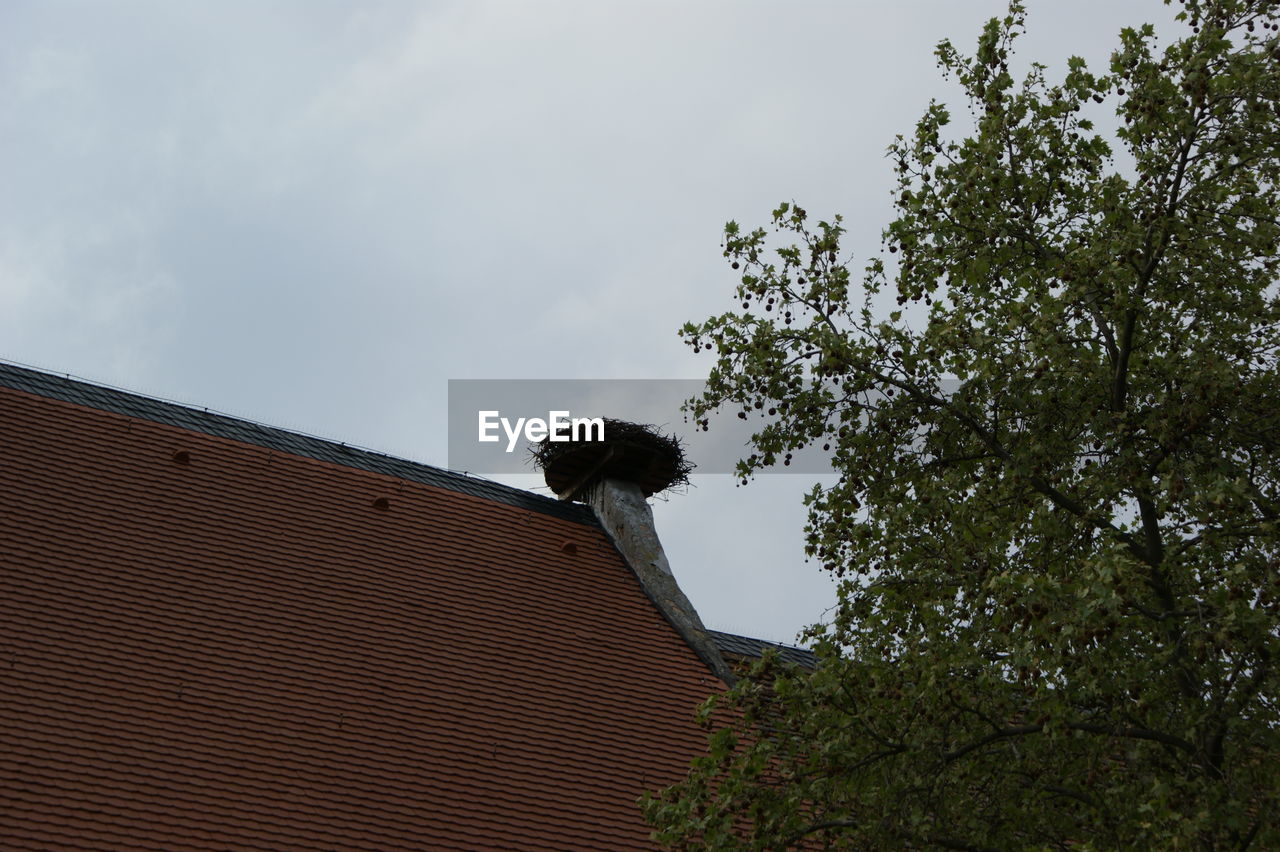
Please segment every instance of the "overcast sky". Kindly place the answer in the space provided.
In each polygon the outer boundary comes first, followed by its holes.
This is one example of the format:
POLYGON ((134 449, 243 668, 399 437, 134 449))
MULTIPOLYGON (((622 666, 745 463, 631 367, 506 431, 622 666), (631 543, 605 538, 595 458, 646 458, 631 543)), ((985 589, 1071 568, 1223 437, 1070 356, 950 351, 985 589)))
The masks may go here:
MULTIPOLYGON (((816 216, 845 215, 855 255, 870 256, 889 217, 890 167, 883 154, 895 133, 908 131, 931 97, 955 97, 937 73, 932 48, 944 36, 968 50, 986 19, 1005 10, 998 0, 575 2, 363 2, 331 0, 177 3, 166 0, 5 0, 0 5, 0 357, 441 465, 446 463, 445 406, 449 378, 699 378, 710 366, 676 337, 680 324, 732 308, 734 279, 717 246, 724 222, 763 223, 777 202, 794 199, 816 216)), ((787 642, 834 601, 834 584, 802 556, 803 494, 813 477, 773 474, 740 489, 726 476, 695 476, 691 491, 656 504, 657 523, 677 577, 708 626, 787 642)), ((1032 1, 1020 56, 1047 63, 1055 77, 1074 53, 1101 71, 1120 27, 1171 18, 1158 0, 1032 1)))

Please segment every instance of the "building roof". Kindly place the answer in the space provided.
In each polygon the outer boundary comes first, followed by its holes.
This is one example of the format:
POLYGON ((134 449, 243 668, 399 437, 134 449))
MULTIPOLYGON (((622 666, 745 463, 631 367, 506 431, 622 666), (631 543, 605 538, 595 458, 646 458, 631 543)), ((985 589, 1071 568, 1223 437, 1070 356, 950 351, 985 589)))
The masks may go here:
POLYGON ((781 660, 810 669, 817 668, 817 657, 813 652, 807 649, 708 629, 708 634, 719 648, 726 656, 739 660, 761 657, 765 650, 775 650, 781 660))
POLYGON ((490 481, 329 440, 177 403, 0 361, 0 386, 81 405, 101 411, 124 415, 305 457, 430 485, 573 520, 592 522, 592 512, 582 504, 569 503, 490 481))
POLYGON ((656 608, 589 509, 494 483, 290 432, 14 366, 0 365, 0 566, 5 616, 0 623, 0 849, 115 850, 651 849, 635 800, 642 792, 675 781, 704 744, 692 710, 721 685, 656 608))

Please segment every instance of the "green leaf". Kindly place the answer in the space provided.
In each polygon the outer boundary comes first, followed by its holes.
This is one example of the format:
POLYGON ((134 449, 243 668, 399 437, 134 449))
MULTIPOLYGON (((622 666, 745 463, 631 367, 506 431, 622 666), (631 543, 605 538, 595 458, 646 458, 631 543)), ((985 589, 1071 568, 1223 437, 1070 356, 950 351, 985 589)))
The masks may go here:
POLYGON ((974 56, 941 42, 938 61, 967 94, 972 120, 964 127, 936 102, 889 149, 898 180, 896 216, 883 231, 898 263, 869 259, 861 276, 842 263, 840 218, 812 225, 793 202, 778 206, 772 231, 725 226, 725 252, 752 299, 748 307, 682 327, 687 342, 716 341, 706 394, 692 402, 699 415, 748 410, 766 414, 738 471, 745 481, 771 462, 812 444, 830 453, 839 480, 808 492, 805 555, 841 580, 836 610, 808 632, 820 662, 811 672, 765 658, 700 717, 716 729, 685 780, 644 799, 645 813, 664 844, 692 849, 830 848, 1280 848, 1280 638, 1280 440, 1273 425, 1280 407, 1280 113, 1277 7, 1249 0, 1186 0, 1184 36, 1157 52, 1149 25, 1123 32, 1108 76, 1096 76, 1075 56, 1057 84, 1038 63, 1019 85, 1008 70, 1025 15, 1019 3, 984 29, 974 56), (1094 124, 1080 112, 1102 94, 1114 95, 1119 120, 1094 124))

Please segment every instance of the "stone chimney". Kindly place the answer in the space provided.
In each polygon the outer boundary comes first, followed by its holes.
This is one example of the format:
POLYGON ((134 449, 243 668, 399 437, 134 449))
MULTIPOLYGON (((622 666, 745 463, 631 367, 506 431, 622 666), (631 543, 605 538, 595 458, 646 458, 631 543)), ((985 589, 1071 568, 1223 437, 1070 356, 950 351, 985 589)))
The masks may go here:
POLYGON ((564 500, 578 500, 589 504, 648 595, 667 620, 717 677, 729 685, 736 679, 693 607, 678 585, 657 534, 647 497, 678 483, 686 482, 690 468, 677 441, 649 427, 606 419, 604 441, 544 442, 533 450, 536 462, 542 467, 548 485, 564 500))
POLYGON ((652 511, 640 487, 633 482, 610 478, 599 481, 589 488, 586 501, 593 508, 602 525, 639 579, 646 592, 668 620, 717 677, 731 685, 734 679, 718 648, 708 634, 695 609, 678 585, 656 532, 652 511))

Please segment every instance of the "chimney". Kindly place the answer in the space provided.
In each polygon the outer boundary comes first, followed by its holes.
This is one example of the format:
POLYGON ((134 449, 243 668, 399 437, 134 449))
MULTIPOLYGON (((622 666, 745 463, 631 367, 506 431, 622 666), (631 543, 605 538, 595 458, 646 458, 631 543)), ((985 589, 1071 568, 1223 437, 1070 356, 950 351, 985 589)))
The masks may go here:
POLYGON ((717 677, 731 686, 735 678, 694 608, 677 583, 659 539, 647 496, 685 482, 692 465, 687 462, 676 438, 662 435, 652 427, 605 419, 604 440, 543 442, 532 449, 535 460, 542 468, 547 483, 562 500, 577 500, 588 503, 650 598, 671 625, 717 677))

